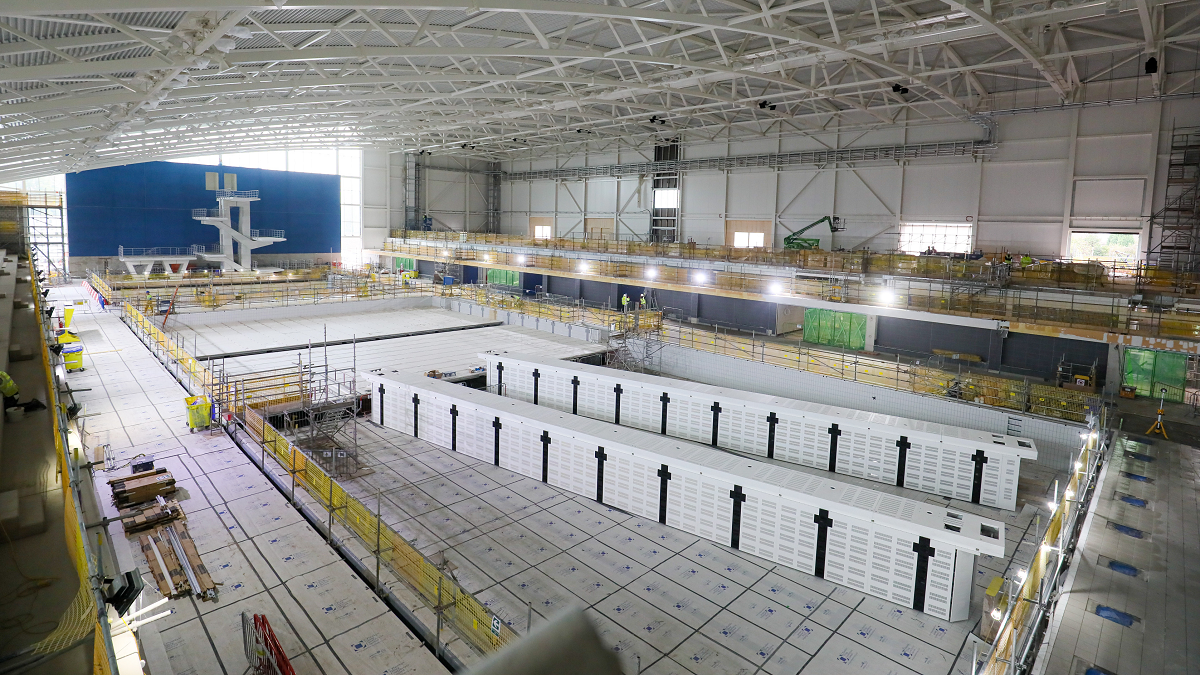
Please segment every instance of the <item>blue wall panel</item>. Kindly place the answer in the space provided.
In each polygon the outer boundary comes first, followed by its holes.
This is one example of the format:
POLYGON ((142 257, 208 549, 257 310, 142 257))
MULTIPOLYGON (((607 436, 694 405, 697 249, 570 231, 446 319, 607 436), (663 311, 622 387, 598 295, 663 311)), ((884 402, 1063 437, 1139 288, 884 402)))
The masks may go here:
POLYGON ((254 229, 284 229, 288 240, 255 250, 259 253, 272 254, 341 252, 340 176, 163 162, 159 161, 66 174, 70 250, 73 256, 116 256, 118 244, 128 247, 188 246, 199 243, 207 244, 217 242, 217 229, 190 218, 192 208, 217 208, 214 192, 205 189, 205 172, 235 173, 239 190, 260 190, 260 201, 251 203, 251 224, 254 229))

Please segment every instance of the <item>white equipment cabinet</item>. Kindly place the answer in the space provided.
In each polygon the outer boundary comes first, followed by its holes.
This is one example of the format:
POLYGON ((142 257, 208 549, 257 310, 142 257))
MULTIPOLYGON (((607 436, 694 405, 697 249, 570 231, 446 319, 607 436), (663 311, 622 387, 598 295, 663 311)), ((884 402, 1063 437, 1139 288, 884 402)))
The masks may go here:
POLYGON ((968 618, 975 554, 1004 555, 1004 524, 979 516, 831 480, 810 470, 785 468, 686 441, 584 418, 417 375, 360 373, 371 384, 373 421, 461 453, 618 508, 953 622, 968 618))
POLYGON ((1037 459, 1037 450, 1033 440, 784 398, 668 378, 527 355, 482 353, 488 362, 488 383, 505 396, 596 419, 738 451, 994 507, 1015 510, 1021 459, 1037 459))

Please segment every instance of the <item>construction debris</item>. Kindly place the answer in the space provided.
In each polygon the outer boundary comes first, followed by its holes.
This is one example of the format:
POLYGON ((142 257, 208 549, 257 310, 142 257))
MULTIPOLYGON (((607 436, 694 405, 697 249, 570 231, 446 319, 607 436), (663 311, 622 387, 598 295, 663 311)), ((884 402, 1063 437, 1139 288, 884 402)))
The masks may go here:
POLYGON ((184 516, 182 509, 176 500, 165 500, 161 495, 156 497, 155 503, 147 507, 133 507, 121 510, 120 515, 124 530, 128 534, 140 532, 160 526, 175 520, 182 520, 184 516))
POLYGON ((197 551, 193 541, 182 522, 157 527, 138 538, 159 591, 166 597, 183 597, 193 593, 200 600, 217 600, 217 588, 197 551))
POLYGON ((134 474, 121 478, 107 481, 113 492, 113 504, 119 509, 125 509, 136 504, 153 501, 156 497, 170 495, 176 491, 175 480, 169 472, 161 468, 134 474))

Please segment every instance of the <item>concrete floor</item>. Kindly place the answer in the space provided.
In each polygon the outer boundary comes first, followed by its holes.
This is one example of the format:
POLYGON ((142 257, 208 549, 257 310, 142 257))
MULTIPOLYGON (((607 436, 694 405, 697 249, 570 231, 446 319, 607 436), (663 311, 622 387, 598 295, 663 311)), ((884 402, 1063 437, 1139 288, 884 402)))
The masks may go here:
POLYGON ((1200 672, 1200 622, 1191 622, 1197 606, 1191 604, 1200 590, 1200 539, 1196 536, 1200 513, 1197 497, 1200 449, 1129 433, 1116 439, 1093 499, 1093 509, 1085 525, 1066 587, 1051 623, 1048 638, 1035 673, 1082 675, 1088 668, 1099 667, 1097 672, 1124 675, 1147 675, 1200 672), (1128 626, 1097 614, 1099 607, 1110 607, 1131 616, 1119 618, 1132 623, 1128 626), (1129 573, 1121 563, 1137 568, 1136 577, 1113 569, 1110 560, 1129 573))
MULTIPOLYGON (((952 624, 698 538, 652 521, 623 513, 536 481, 373 424, 363 423, 357 428, 361 458, 375 473, 342 483, 372 509, 379 498, 383 519, 430 557, 445 556, 456 568, 457 579, 521 634, 525 632, 531 605, 534 625, 569 605, 584 605, 608 644, 620 653, 626 672, 707 674, 723 673, 816 674, 864 672, 933 675, 968 672, 973 648, 968 638, 981 612, 982 588, 1011 564, 1019 567, 1031 559, 1035 508, 1018 513, 971 507, 1009 524, 1006 559, 979 558, 972 619, 952 624)), ((1052 483, 1052 472, 1042 477, 1052 483)))
MULTIPOLYGON (((69 376, 73 387, 92 389, 77 396, 84 403, 90 447, 108 444, 116 470, 98 474, 97 481, 129 472, 128 461, 140 455, 153 455, 157 466, 168 468, 177 479, 177 496, 187 516, 188 528, 221 593, 217 602, 199 602, 189 598, 172 600, 150 614, 170 609, 174 613, 138 629, 150 673, 235 675, 247 672, 240 625, 241 611, 265 613, 298 673, 437 673, 446 671, 286 501, 224 433, 188 433, 183 402, 185 391, 136 339, 115 313, 84 314, 75 319, 85 346, 85 372, 69 376)), ((127 539, 117 523, 108 527, 122 571, 138 565, 148 583, 135 609, 161 599, 134 538, 127 539)), ((114 516, 106 484, 97 499, 114 516)), ((82 292, 73 289, 56 292, 62 297, 82 292)))

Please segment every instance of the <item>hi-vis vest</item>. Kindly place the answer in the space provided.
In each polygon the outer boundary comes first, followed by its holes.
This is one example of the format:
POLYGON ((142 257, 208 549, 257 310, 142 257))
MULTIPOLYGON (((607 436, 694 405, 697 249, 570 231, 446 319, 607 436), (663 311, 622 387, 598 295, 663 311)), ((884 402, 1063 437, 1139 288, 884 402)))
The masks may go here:
POLYGON ((0 394, 6 397, 17 396, 19 391, 18 386, 6 372, 0 370, 0 394))

